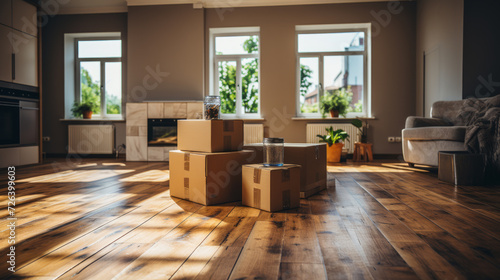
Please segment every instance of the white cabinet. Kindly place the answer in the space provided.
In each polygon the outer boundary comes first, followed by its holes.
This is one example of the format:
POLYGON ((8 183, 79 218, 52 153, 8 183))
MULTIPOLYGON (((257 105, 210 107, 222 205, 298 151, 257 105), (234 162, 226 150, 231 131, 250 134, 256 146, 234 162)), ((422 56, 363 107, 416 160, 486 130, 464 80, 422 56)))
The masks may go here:
POLYGON ((27 33, 33 36, 37 36, 37 31, 36 24, 37 22, 36 17, 37 11, 36 7, 22 0, 12 0, 12 27, 17 30, 27 33))
POLYGON ((14 30, 14 33, 17 38, 17 36, 22 37, 20 43, 13 49, 14 57, 13 55, 14 63, 14 73, 15 73, 13 81, 15 83, 33 86, 36 87, 38 86, 37 63, 38 60, 37 55, 37 37, 36 37, 14 30))
POLYGON ((38 160, 39 146, 29 146, 25 147, 21 147, 5 148, 0 149, 0 168, 4 168, 10 166, 18 166, 32 164, 37 164, 38 160))
POLYGON ((0 56, 0 80, 9 82, 38 87, 38 43, 36 23, 36 7, 22 0, 0 0, 0 23, 5 24, 0 26, 0 56))

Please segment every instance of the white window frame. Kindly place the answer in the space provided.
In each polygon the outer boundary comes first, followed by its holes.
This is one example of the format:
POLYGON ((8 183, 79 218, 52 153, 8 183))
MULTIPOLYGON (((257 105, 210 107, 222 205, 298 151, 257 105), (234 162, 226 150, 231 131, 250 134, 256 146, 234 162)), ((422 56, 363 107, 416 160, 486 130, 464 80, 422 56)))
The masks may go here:
POLYGON ((363 59, 364 63, 363 68, 363 112, 351 112, 346 115, 347 118, 364 117, 371 117, 371 23, 358 23, 356 24, 339 24, 317 25, 297 25, 295 38, 296 42, 296 112, 297 117, 314 118, 322 117, 320 106, 321 98, 323 95, 323 87, 325 84, 324 69, 323 64, 325 56, 363 55, 363 59), (298 41, 299 34, 337 33, 342 33, 345 32, 364 32, 365 36, 364 43, 365 46, 363 51, 343 51, 321 52, 299 52, 298 41), (318 98, 318 113, 301 113, 300 88, 300 58, 305 57, 318 57, 318 75, 319 79, 318 98))
POLYGON ((219 95, 219 88, 218 65, 220 61, 236 61, 236 114, 221 114, 223 119, 231 119, 235 118, 250 119, 260 118, 261 110, 261 77, 260 64, 261 66, 260 51, 261 47, 260 42, 260 27, 231 27, 227 28, 210 28, 210 34, 209 53, 210 51, 209 63, 210 67, 209 72, 209 95, 219 95), (259 86, 258 99, 258 106, 257 113, 245 113, 242 106, 242 91, 241 60, 248 58, 258 58, 258 82, 259 86), (215 41, 216 37, 227 37, 229 36, 257 36, 259 39, 259 44, 258 53, 254 54, 240 54, 236 55, 232 54, 216 54, 215 45, 215 41))
POLYGON ((115 40, 120 40, 122 50, 123 50, 123 40, 118 36, 111 37, 79 37, 74 39, 75 71, 75 101, 80 102, 81 100, 81 77, 80 73, 81 69, 81 62, 100 62, 100 114, 92 114, 92 119, 122 119, 124 114, 124 103, 123 74, 123 64, 122 59, 123 55, 123 51, 122 52, 122 56, 118 57, 79 58, 79 42, 84 41, 92 41, 115 40), (106 108, 105 77, 105 66, 106 62, 122 62, 122 75, 121 83, 122 81, 121 104, 121 114, 106 114, 106 108))

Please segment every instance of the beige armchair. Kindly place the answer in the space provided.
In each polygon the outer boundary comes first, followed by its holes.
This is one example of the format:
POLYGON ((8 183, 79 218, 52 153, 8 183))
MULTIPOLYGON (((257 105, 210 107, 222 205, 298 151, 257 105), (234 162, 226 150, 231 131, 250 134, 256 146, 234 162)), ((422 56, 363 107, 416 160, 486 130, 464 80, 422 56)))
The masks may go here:
POLYGON ((431 110, 431 118, 417 117, 407 117, 405 128, 402 132, 403 158, 412 167, 416 164, 434 166, 438 166, 438 151, 465 151, 466 148, 464 144, 466 128, 462 120, 458 116, 459 112, 465 100, 457 101, 440 101, 433 104, 431 110))

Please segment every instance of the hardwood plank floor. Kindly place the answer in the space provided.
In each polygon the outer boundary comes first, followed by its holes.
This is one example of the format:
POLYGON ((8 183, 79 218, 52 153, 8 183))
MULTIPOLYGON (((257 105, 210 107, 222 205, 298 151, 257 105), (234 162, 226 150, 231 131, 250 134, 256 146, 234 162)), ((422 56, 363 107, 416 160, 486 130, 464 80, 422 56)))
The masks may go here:
MULTIPOLYGON (((381 161, 356 164, 350 163, 328 166, 328 189, 302 201, 300 208, 276 213, 270 213, 232 203, 214 206, 205 206, 170 197, 168 163, 126 162, 122 159, 85 159, 80 162, 57 158, 42 165, 16 168, 16 270, 14 274, 8 271, 7 255, 10 245, 7 241, 10 233, 7 206, 7 176, 0 176, 0 199, 2 207, 0 214, 0 279, 500 279, 500 186, 454 186, 437 180, 436 171, 410 168, 404 163, 381 161)), ((6 175, 6 169, 0 169, 6 175)))

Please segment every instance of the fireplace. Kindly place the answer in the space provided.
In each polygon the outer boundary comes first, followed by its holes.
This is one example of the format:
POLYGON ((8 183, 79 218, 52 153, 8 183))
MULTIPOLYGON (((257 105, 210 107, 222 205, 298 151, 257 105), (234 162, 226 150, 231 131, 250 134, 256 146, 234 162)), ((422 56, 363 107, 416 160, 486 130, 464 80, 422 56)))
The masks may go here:
POLYGON ((177 119, 148 119, 148 146, 177 146, 177 119))

